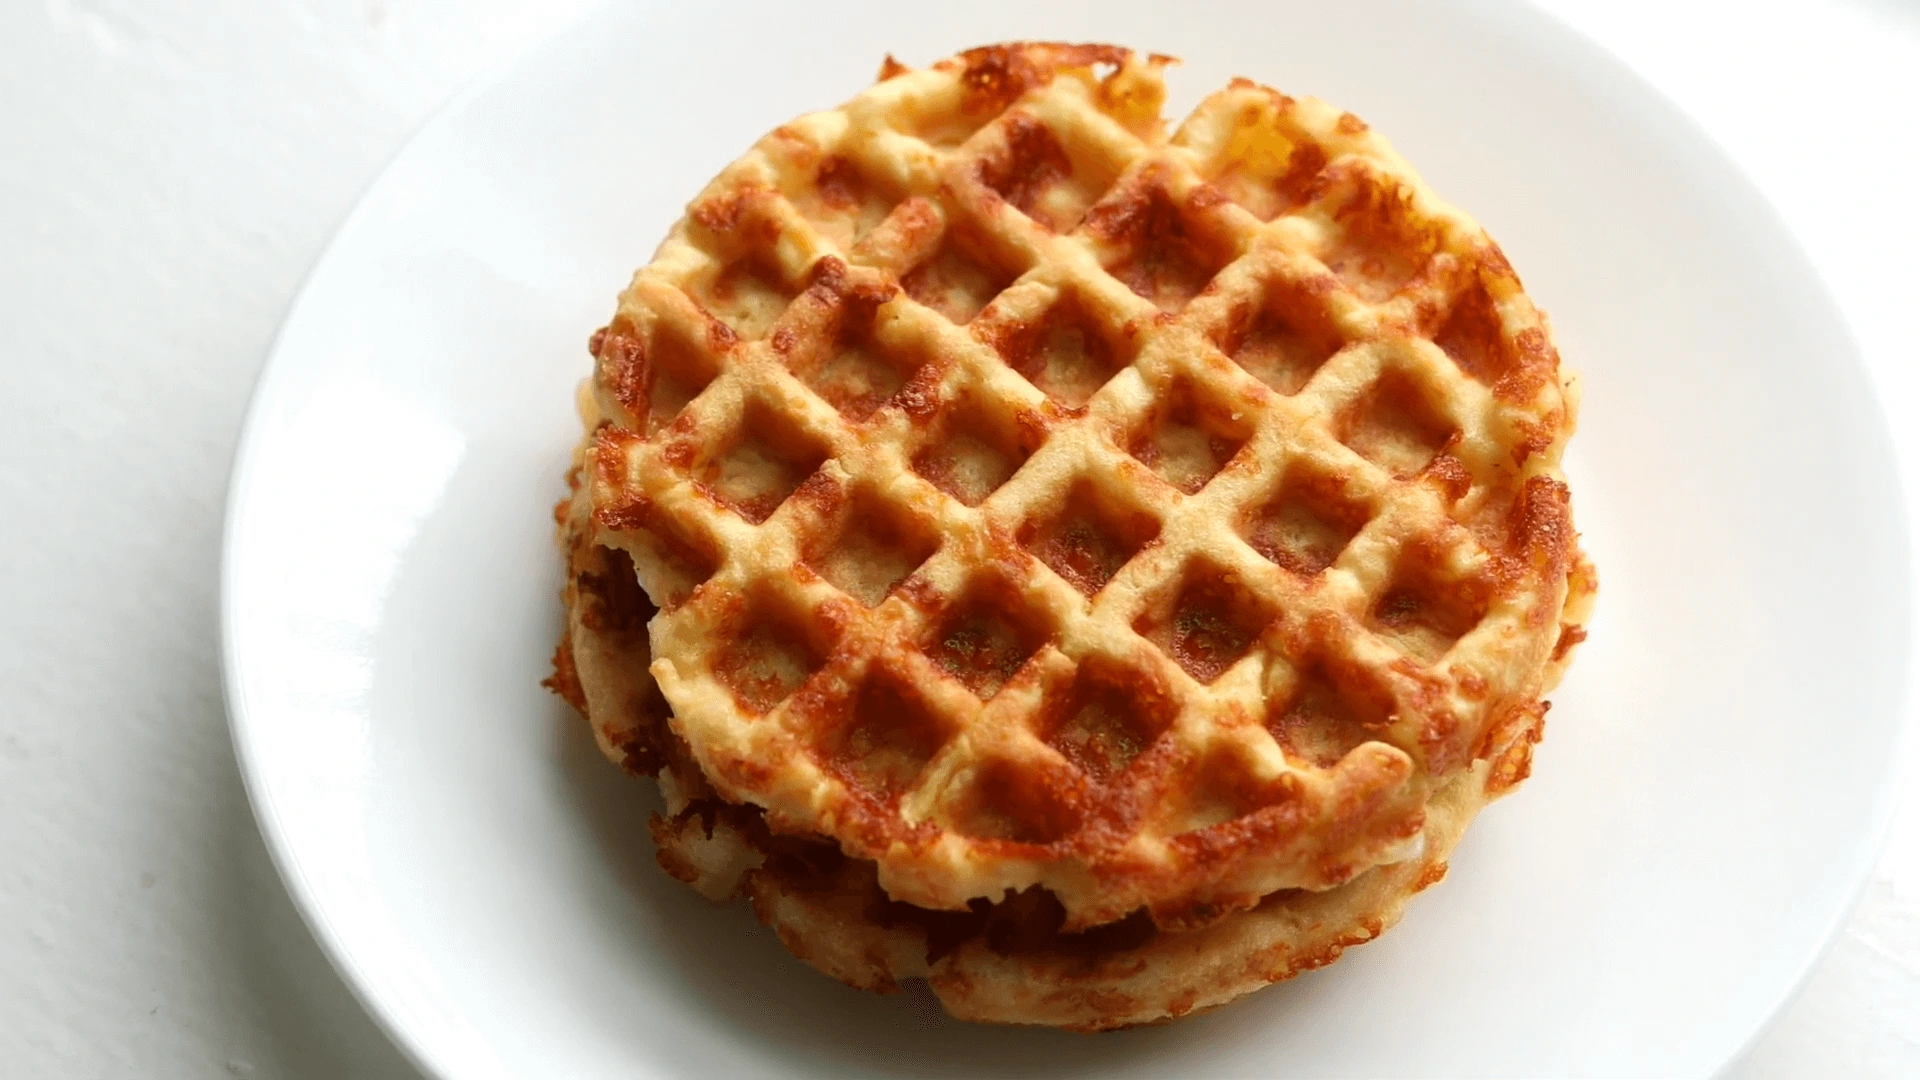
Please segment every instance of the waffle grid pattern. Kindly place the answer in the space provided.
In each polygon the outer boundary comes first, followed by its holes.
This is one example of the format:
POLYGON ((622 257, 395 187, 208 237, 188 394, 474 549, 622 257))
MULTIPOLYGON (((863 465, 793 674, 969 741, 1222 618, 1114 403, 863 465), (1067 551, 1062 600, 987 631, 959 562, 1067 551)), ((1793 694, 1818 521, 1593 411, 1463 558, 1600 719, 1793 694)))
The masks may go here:
POLYGON ((626 549, 654 602, 653 673, 702 772, 724 796, 765 807, 773 830, 824 835, 876 866, 893 899, 938 910, 1042 883, 1061 899, 1070 929, 1107 923, 1147 905, 1163 927, 1200 926, 1283 888, 1324 889, 1417 852, 1429 792, 1485 754, 1488 733, 1536 704, 1560 636, 1573 538, 1556 462, 1573 417, 1541 319, 1485 233, 1437 200, 1363 123, 1326 105, 1239 83, 1205 101, 1169 140, 1159 135, 1160 59, 1097 46, 982 49, 922 72, 895 72, 839 110, 808 116, 771 134, 699 197, 594 342, 599 429, 586 462, 596 542, 626 549))

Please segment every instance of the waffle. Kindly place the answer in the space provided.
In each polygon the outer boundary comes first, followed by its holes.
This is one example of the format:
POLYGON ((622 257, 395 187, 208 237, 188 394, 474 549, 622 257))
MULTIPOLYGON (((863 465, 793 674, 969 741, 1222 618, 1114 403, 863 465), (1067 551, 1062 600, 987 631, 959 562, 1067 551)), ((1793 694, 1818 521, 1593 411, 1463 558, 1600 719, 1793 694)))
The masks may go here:
POLYGON ((670 813, 654 822, 664 867, 717 898, 744 891, 798 955, 858 986, 924 975, 958 1015, 1098 1028, 1183 1014, 1324 960, 1389 924, 1483 802, 1523 779, 1550 688, 1580 638, 1594 579, 1577 549, 1559 463, 1575 406, 1545 324, 1497 247, 1353 115, 1239 80, 1204 101, 1169 139, 1160 120, 1164 58, 1103 46, 1024 44, 977 49, 919 72, 888 62, 878 83, 837 110, 806 116, 771 133, 697 197, 598 335, 572 496, 558 511, 572 571, 554 685, 587 714, 610 757, 661 780, 670 813))
MULTIPOLYGON (((632 773, 658 778, 668 811, 650 822, 664 870, 717 902, 744 897, 795 955, 851 987, 893 993, 905 979, 923 979, 951 1013, 968 1020, 1049 1025, 1092 1031, 1159 1022, 1214 1008, 1260 987, 1333 962, 1347 948, 1373 940, 1396 921, 1409 897, 1445 877, 1449 852, 1479 808, 1525 779, 1542 720, 1538 711, 1518 711, 1490 734, 1472 767, 1450 780, 1428 803, 1421 857, 1373 869, 1332 890, 1286 890, 1200 929, 1167 932, 1140 915, 1082 933, 1063 933, 1064 910, 1042 889, 960 912, 933 911, 897 902, 880 887, 873 862, 852 859, 823 838, 775 835, 756 808, 719 799, 670 725, 671 714, 651 674, 647 624, 658 609, 638 586, 625 553, 593 543, 583 491, 559 508, 569 562, 566 633, 551 685, 587 717, 604 752, 632 773)), ((1590 578, 1576 582, 1570 608, 1580 615, 1592 597, 1590 578)), ((1555 681, 1568 658, 1564 653, 1548 676, 1555 681)))

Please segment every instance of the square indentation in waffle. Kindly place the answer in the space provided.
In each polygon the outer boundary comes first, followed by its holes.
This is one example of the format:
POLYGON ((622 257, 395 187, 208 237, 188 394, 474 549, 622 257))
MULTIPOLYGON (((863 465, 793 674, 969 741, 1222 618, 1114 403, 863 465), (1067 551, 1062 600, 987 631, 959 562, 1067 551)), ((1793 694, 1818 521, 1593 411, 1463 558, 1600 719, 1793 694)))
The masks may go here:
POLYGON ((645 338, 623 319, 596 333, 589 345, 599 364, 602 384, 639 421, 648 437, 669 425, 682 409, 719 374, 715 359, 664 326, 645 338))
POLYGON ((1162 681, 1146 672, 1103 658, 1090 658, 1080 666, 1068 687, 1050 696, 1041 713, 1035 733, 1094 783, 1103 785, 1127 769, 1171 725, 1178 707, 1162 681))
POLYGON ((938 312, 957 325, 968 323, 1018 276, 1003 265, 1003 261, 985 250, 985 245, 968 235, 964 227, 950 222, 947 231, 935 253, 902 278, 902 289, 914 300, 938 312))
POLYGON ((767 714, 793 694, 823 663, 829 642, 815 640, 816 629, 776 598, 762 595, 750 598, 733 626, 733 636, 721 647, 714 661, 714 673, 744 709, 756 714, 767 714))
POLYGON ((1278 614, 1269 602, 1245 586, 1236 575, 1204 559, 1193 559, 1185 566, 1173 588, 1164 591, 1134 620, 1133 629, 1162 650, 1200 684, 1211 684, 1249 653, 1262 631, 1278 614))
POLYGON ((1440 243, 1437 227, 1414 210, 1412 190, 1398 181, 1355 167, 1340 177, 1328 197, 1334 204, 1333 216, 1338 226, 1338 239, 1318 256, 1353 292, 1372 303, 1388 300, 1416 279, 1427 266, 1440 243))
POLYGON ((921 647, 930 659, 984 701, 992 699, 1054 634, 1048 615, 1030 606, 1012 583, 986 578, 975 582, 959 600, 941 615, 921 647))
POLYGON ((1194 781, 1172 804, 1171 832, 1192 833, 1227 823, 1269 807, 1284 804, 1297 796, 1297 789, 1289 776, 1272 779, 1260 778, 1237 751, 1222 748, 1211 753, 1200 767, 1194 781))
POLYGON ((991 148, 974 163, 974 176, 1035 223, 1054 233, 1070 232, 1118 176, 1120 166, 1096 152, 1084 139, 1065 144, 1043 122, 1025 111, 1012 110, 999 123, 999 133, 1004 140, 991 148))
POLYGON ((974 330, 994 347, 1011 367, 1062 407, 1080 410, 1131 358, 1131 348, 1122 337, 1091 312, 1075 290, 1066 289, 1039 318, 1024 322, 1011 320, 1000 322, 990 315, 974 330))
POLYGON ((1285 130, 1274 115, 1256 116, 1237 128, 1207 179, 1228 198, 1264 222, 1311 202, 1325 182, 1322 173, 1329 160, 1323 147, 1303 133, 1285 130))
POLYGON ((927 358, 917 348, 890 343, 874 333, 874 312, 870 309, 849 310, 825 360, 808 364, 799 374, 804 382, 849 420, 859 424, 892 399, 923 366, 927 358))
POLYGON ((1251 432, 1250 422, 1208 390, 1184 378, 1177 378, 1170 388, 1158 395, 1152 411, 1135 426, 1125 449, 1172 486, 1189 495, 1199 492, 1244 446, 1251 432))
POLYGON ((1518 358, 1514 343, 1505 336, 1495 304, 1484 283, 1477 279, 1457 298, 1447 318, 1432 339, 1464 373, 1485 385, 1492 386, 1516 366, 1518 358))
POLYGON ((1492 591, 1490 583, 1477 576, 1460 577, 1444 572, 1437 557, 1418 546, 1403 552, 1397 560, 1389 588, 1376 599, 1366 618, 1370 628, 1422 663, 1432 664, 1444 657, 1457 640, 1473 629, 1486 616, 1492 591))
POLYGON ((959 832, 970 837, 1033 845, 1051 844, 1080 829, 1083 780, 1072 771, 1050 762, 1035 761, 1022 764, 994 756, 981 764, 947 800, 946 812, 959 832))
POLYGON ((1035 425, 1025 425, 989 403, 965 396, 950 404, 936 422, 928 442, 912 457, 913 470, 945 493, 969 506, 977 506, 1013 476, 1038 447, 1045 433, 1035 425))
POLYGON ((765 335, 800 290, 795 284, 787 281, 774 261, 764 253, 750 252, 733 259, 716 273, 705 275, 691 283, 689 293, 701 306, 725 323, 743 339, 756 340, 765 335))
POLYGON ((849 157, 831 154, 818 164, 809 183, 800 184, 788 194, 797 211, 842 252, 849 251, 890 213, 901 195, 884 182, 871 176, 849 157))
POLYGON ((939 537, 933 528, 908 511, 899 508, 864 486, 857 486, 841 508, 831 529, 809 544, 805 560, 808 566, 837 588, 871 607, 878 605, 935 551, 939 537))
POLYGON ((1147 174, 1125 182, 1089 211, 1081 229, 1105 241, 1110 251, 1102 260, 1106 270, 1136 293, 1169 313, 1178 313, 1206 287, 1231 258, 1224 245, 1176 204, 1156 175, 1147 174))
POLYGON ((1388 370, 1342 415, 1337 434, 1350 448, 1398 478, 1410 478, 1422 470, 1459 435, 1459 428, 1432 405, 1422 387, 1414 379, 1396 370, 1388 370))
POLYGON ((1326 474, 1303 462, 1290 467, 1276 496, 1252 512, 1243 524, 1243 534, 1254 549, 1281 567, 1301 577, 1313 577, 1332 564, 1371 517, 1369 505, 1346 494, 1347 480, 1335 474, 1326 474))
POLYGON ((846 714, 838 728, 827 734, 821 747, 823 765, 859 791, 887 805, 896 805, 900 796, 914 786, 923 771, 949 738, 954 728, 946 718, 930 707, 908 679, 879 664, 870 669, 847 704, 846 714))
POLYGON ((1236 313, 1216 339, 1216 344, 1242 368, 1281 395, 1294 395, 1304 388, 1314 375, 1344 344, 1344 339, 1330 319, 1322 302, 1302 283, 1283 281, 1268 284, 1258 307, 1236 313))
POLYGON ((1289 758, 1326 769, 1338 764, 1352 749, 1387 733, 1395 706, 1390 696, 1378 688, 1364 684, 1357 673, 1344 679, 1346 686, 1329 675, 1330 666, 1312 660, 1301 668, 1291 689, 1273 701, 1265 721, 1266 728, 1289 758))
POLYGON ((826 458, 827 449, 780 412, 750 398, 741 421, 720 452, 705 463, 695 478, 703 492, 754 524, 763 523, 826 458))
POLYGON ((1121 568, 1143 547, 1159 535, 1160 521, 1122 494, 1113 493, 1084 478, 1072 485, 1064 502, 1050 503, 1020 527, 1016 536, 1020 544, 1088 598, 1097 595, 1121 568))

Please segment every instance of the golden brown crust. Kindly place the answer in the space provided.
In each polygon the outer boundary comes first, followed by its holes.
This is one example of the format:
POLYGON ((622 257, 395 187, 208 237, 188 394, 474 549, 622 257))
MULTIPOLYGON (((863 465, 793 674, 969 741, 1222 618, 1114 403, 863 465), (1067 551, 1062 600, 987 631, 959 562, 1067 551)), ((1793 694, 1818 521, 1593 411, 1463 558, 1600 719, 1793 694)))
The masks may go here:
POLYGON ((742 896, 796 957, 854 988, 891 993, 906 979, 923 978, 954 1015, 975 1020, 1102 1030, 1180 1017, 1217 1006, 1262 986, 1333 962, 1344 949, 1372 940, 1397 920, 1407 898, 1444 878, 1448 854, 1477 809, 1522 780, 1545 710, 1520 709, 1490 729, 1471 766, 1430 801, 1417 857, 1366 871, 1345 885, 1326 891, 1289 890, 1191 931, 1161 927, 1143 911, 1092 932, 1064 933, 1065 909, 1041 888, 953 913, 902 905, 881 889, 873 863, 850 858, 820 837, 774 835, 758 808, 725 802, 706 784, 684 743, 671 733, 648 671, 647 639, 618 629, 589 583, 604 570, 593 548, 575 545, 583 512, 563 521, 562 542, 570 551, 569 625, 550 685, 562 690, 578 654, 601 692, 593 727, 611 757, 636 775, 657 775, 668 807, 650 826, 663 870, 717 902, 742 896))
POLYGON ((975 50, 915 73, 889 58, 877 83, 840 109, 801 118, 771 133, 700 195, 591 344, 596 360, 573 496, 558 512, 570 560, 569 629, 552 685, 591 717, 604 750, 636 771, 661 776, 672 816, 655 826, 664 868, 712 895, 741 872, 756 908, 797 954, 855 984, 884 988, 922 967, 955 1012, 1094 1028, 1182 1014, 1332 956, 1388 925, 1480 803, 1525 779, 1551 689, 1580 639, 1593 590, 1558 465, 1576 407, 1546 326, 1499 249, 1352 114, 1236 79, 1168 135, 1160 118, 1162 58, 1104 46, 1019 43, 975 50), (1021 957, 1042 998, 1007 998, 1008 952, 910 943, 899 926, 1041 902, 1059 908, 1056 938, 1148 921, 1160 946, 1101 946, 1097 979, 1021 957), (781 872, 785 836, 820 838, 849 866, 830 880, 781 872), (1179 942, 1199 951, 1125 975, 1114 964, 1179 942), (1278 931, 1276 908, 1339 912, 1338 922, 1278 931), (922 915, 875 914, 872 897, 922 915))
POLYGON ((738 807, 690 807, 677 819, 654 818, 663 867, 716 899, 741 895, 795 956, 852 987, 889 994, 905 979, 923 978, 953 1016, 983 1022, 1043 1025, 1098 1032, 1204 1012, 1262 987, 1332 963, 1345 949, 1371 941, 1397 922, 1408 898, 1445 877, 1447 855, 1489 791, 1484 762, 1435 799, 1420 857, 1369 871, 1343 886, 1323 892, 1288 890, 1197 930, 1168 932, 1139 917, 1090 932, 1061 933, 1065 910, 1040 889, 965 913, 930 912, 894 902, 879 887, 871 863, 845 858, 829 845, 771 837, 754 813, 738 807), (727 866, 727 876, 704 876, 691 868, 696 859, 727 866), (729 857, 683 855, 680 848, 719 845, 729 857))

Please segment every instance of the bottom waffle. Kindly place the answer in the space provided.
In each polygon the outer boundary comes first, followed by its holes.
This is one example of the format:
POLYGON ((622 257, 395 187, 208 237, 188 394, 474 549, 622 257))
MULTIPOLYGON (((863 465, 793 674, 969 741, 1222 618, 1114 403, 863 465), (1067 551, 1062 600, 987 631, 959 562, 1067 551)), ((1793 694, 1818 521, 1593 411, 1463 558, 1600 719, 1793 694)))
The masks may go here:
MULTIPOLYGON (((1475 813, 1526 777, 1541 721, 1499 733, 1481 758, 1434 793, 1417 856, 1369 870, 1329 891, 1286 890, 1195 930, 1161 931, 1144 912, 1085 932, 1063 933, 1064 909, 1041 887, 963 911, 933 911, 892 900, 879 885, 873 862, 848 857, 824 838, 774 834, 757 807, 725 802, 715 794, 670 726, 667 705, 650 675, 647 624, 655 612, 624 553, 595 545, 585 535, 583 498, 556 509, 571 571, 565 593, 569 626, 557 652, 551 686, 588 718, 604 753, 632 773, 657 777, 668 812, 650 822, 663 869, 717 902, 744 897, 796 957, 855 988, 891 993, 904 979, 923 978, 950 1013, 962 1019, 1096 1031, 1159 1022, 1219 1006, 1261 987, 1330 963, 1346 948, 1372 940, 1397 921, 1409 897, 1444 877, 1447 858, 1475 813)), ((1585 619, 1591 575, 1579 572, 1566 617, 1577 624, 1585 619)))
POLYGON ((716 901, 742 896, 796 957, 855 988, 890 993, 908 978, 923 978, 950 1014, 965 1020, 1040 1025, 1097 1031, 1155 1023, 1212 1009, 1265 986, 1332 962, 1348 947, 1369 942, 1398 920, 1409 897, 1445 876, 1447 856, 1487 797, 1485 764, 1457 778, 1430 804, 1422 857, 1370 870, 1341 887, 1321 892, 1288 889, 1199 930, 1160 932, 1144 913, 1083 933, 1060 933, 1065 909, 1039 888, 966 912, 937 912, 891 901, 879 887, 872 862, 845 858, 829 843, 771 835, 757 811, 714 801, 691 803, 672 819, 655 815, 652 825, 662 867, 716 901))

